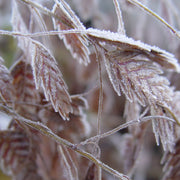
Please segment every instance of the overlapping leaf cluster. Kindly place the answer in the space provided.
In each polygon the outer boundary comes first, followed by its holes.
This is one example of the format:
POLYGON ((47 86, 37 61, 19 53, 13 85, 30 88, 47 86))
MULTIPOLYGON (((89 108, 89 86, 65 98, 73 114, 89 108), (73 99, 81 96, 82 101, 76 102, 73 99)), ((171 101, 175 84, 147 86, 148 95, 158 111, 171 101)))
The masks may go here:
MULTIPOLYGON (((122 111, 127 125, 133 120, 138 120, 133 125, 128 127, 128 132, 121 136, 123 140, 121 152, 123 156, 123 162, 124 172, 131 177, 135 172, 136 162, 140 155, 140 151, 146 136, 146 132, 151 122, 157 145, 161 141, 164 150, 167 154, 168 160, 164 168, 169 170, 164 174, 164 179, 179 177, 178 170, 179 165, 176 161, 178 156, 179 140, 179 113, 178 106, 180 94, 173 88, 164 73, 180 71, 180 66, 174 55, 157 47, 146 44, 128 37, 125 33, 121 11, 118 2, 113 0, 118 18, 118 32, 109 31, 92 28, 87 29, 69 5, 63 0, 52 0, 52 10, 45 7, 45 3, 26 0, 12 0, 12 24, 13 30, 12 35, 16 36, 21 55, 9 70, 4 66, 2 57, 0 61, 0 81, 1 109, 11 116, 11 122, 6 130, 0 130, 0 161, 3 172, 11 175, 13 179, 57 179, 78 180, 102 178, 101 168, 121 179, 129 179, 129 177, 116 171, 100 161, 101 149, 98 142, 102 137, 106 137, 106 133, 101 135, 100 125, 106 122, 103 112, 107 97, 124 96, 126 100, 120 99, 125 106, 122 111), (93 79, 93 87, 96 80, 93 76, 95 71, 99 71, 100 86, 99 95, 93 103, 99 104, 96 113, 98 128, 96 137, 85 140, 88 136, 96 134, 91 121, 92 108, 92 103, 87 114, 84 113, 88 106, 85 97, 90 95, 84 91, 92 85, 90 80, 85 81, 80 89, 75 86, 69 90, 67 84, 72 82, 66 82, 61 70, 67 75, 71 75, 74 82, 80 83, 84 68, 81 64, 85 65, 88 70, 94 62, 98 62, 92 76, 91 69, 89 78, 93 79), (60 68, 53 51, 61 49, 52 43, 47 42, 52 40, 43 36, 57 35, 58 40, 63 39, 65 47, 61 43, 61 48, 67 48, 72 56, 76 61, 72 61, 72 65, 66 61, 60 68), (107 90, 103 89, 103 85, 111 85, 116 94, 107 90), (146 118, 151 121, 144 122, 146 118), (77 92, 82 94, 72 95, 77 92), (60 138, 55 138, 54 133, 60 138), (23 122, 34 122, 28 124, 23 122), (71 67, 70 71, 66 66, 71 67), (48 30, 51 27, 53 31, 48 30)), ((112 134, 124 127, 116 128, 107 134, 112 134)), ((97 8, 97 4, 92 0, 91 5, 97 8)), ((144 8, 144 6, 133 0, 135 4, 144 8)), ((109 178, 103 172, 103 179, 109 178)), ((113 120, 113 112, 109 115, 113 120)), ((103 126, 108 129, 107 124, 103 126)), ((73 3, 81 3, 79 1, 73 3)))

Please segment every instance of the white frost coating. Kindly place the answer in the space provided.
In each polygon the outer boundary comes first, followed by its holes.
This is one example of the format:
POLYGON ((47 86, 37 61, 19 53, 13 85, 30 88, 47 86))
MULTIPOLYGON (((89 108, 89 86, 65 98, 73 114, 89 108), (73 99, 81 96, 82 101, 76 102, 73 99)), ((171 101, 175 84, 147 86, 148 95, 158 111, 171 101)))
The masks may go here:
POLYGON ((117 73, 114 72, 114 68, 111 67, 111 62, 109 62, 105 57, 103 58, 105 62, 105 66, 108 73, 108 76, 110 80, 110 82, 112 82, 113 87, 116 92, 118 95, 119 96, 121 96, 121 91, 120 86, 118 82, 115 74, 117 73))
POLYGON ((157 132, 157 128, 158 129, 156 120, 152 120, 152 126, 155 137, 156 143, 158 146, 160 145, 159 140, 159 132, 157 132))
MULTIPOLYGON (((63 35, 59 34, 59 38, 63 40, 66 47, 71 53, 71 54, 73 57, 73 58, 78 60, 80 64, 88 65, 89 62, 90 64, 90 60, 89 58, 90 52, 87 46, 88 44, 87 38, 86 40, 80 33, 79 35, 77 34, 78 39, 81 43, 82 44, 81 49, 83 51, 83 55, 76 52, 76 48, 75 45, 68 42, 68 35, 63 35)), ((53 8, 52 12, 56 14, 55 12, 56 10, 60 10, 64 13, 67 18, 71 23, 71 25, 74 29, 85 30, 85 28, 84 26, 79 19, 71 9, 68 4, 63 1, 61 2, 57 2, 56 0, 56 4, 53 7, 53 8)), ((60 25, 59 25, 57 20, 53 19, 54 28, 59 30, 57 31, 60 31, 61 30, 60 25)), ((69 37, 71 36, 70 34, 69 37)))
POLYGON ((97 37, 108 40, 113 41, 124 43, 132 45, 136 45, 140 48, 142 48, 142 49, 150 52, 152 48, 152 47, 148 45, 143 43, 140 41, 136 41, 131 38, 129 38, 125 35, 124 35, 117 33, 105 30, 101 30, 92 28, 88 28, 90 29, 87 29, 87 34, 91 35, 92 36, 97 37))
POLYGON ((69 5, 63 1, 59 1, 55 0, 56 2, 56 3, 53 8, 52 12, 54 12, 59 5, 60 8, 62 12, 63 10, 63 12, 70 20, 71 21, 75 24, 72 24, 76 26, 76 29, 82 30, 86 30, 85 29, 84 25, 83 25, 78 17, 78 15, 77 17, 75 13, 74 13, 69 5))
MULTIPOLYGON (((31 64, 33 72, 33 75, 35 83, 36 89, 38 90, 41 84, 40 82, 40 78, 37 76, 36 69, 37 68, 35 63, 37 54, 35 45, 31 43, 31 57, 32 59, 31 64)), ((40 67, 40 64, 39 65, 40 67)), ((38 68, 39 70, 39 67, 38 68)))
POLYGON ((60 114, 63 119, 68 119, 68 113, 73 111, 72 110, 71 103, 71 99, 68 92, 67 91, 67 86, 62 78, 62 75, 57 65, 56 61, 49 51, 43 45, 38 42, 34 40, 33 39, 31 43, 32 45, 32 63, 33 73, 35 80, 36 87, 38 90, 40 86, 43 88, 44 94, 48 102, 50 100, 53 106, 54 110, 60 114))
POLYGON ((174 55, 170 53, 155 46, 151 46, 140 41, 136 41, 133 39, 121 34, 109 31, 103 30, 101 30, 90 28, 88 29, 87 30, 87 34, 92 36, 95 37, 101 38, 103 40, 107 40, 122 43, 133 46, 137 46, 138 49, 147 51, 149 52, 154 51, 158 53, 163 57, 165 58, 167 62, 172 63, 176 68, 177 72, 180 72, 180 67, 177 60, 174 56, 174 55))

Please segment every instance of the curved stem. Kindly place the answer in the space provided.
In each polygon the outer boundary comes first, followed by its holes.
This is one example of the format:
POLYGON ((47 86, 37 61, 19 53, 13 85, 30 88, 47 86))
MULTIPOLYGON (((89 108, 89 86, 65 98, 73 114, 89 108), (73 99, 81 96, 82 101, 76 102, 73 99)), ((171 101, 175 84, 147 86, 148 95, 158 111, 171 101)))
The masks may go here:
POLYGON ((123 21, 122 15, 119 3, 117 0, 113 0, 113 1, 115 8, 118 20, 118 31, 117 29, 118 33, 125 35, 126 34, 123 21))
POLYGON ((115 128, 100 135, 97 135, 90 138, 80 143, 81 144, 83 145, 91 141, 95 141, 96 139, 100 139, 105 138, 116 133, 117 132, 121 130, 137 123, 141 123, 146 122, 153 119, 157 119, 157 120, 161 118, 162 120, 162 118, 172 122, 175 123, 177 122, 175 120, 168 117, 162 116, 147 116, 139 119, 137 119, 130 121, 118 126, 115 128))
POLYGON ((22 122, 27 125, 37 130, 41 133, 49 137, 53 140, 58 144, 63 145, 73 150, 81 155, 86 158, 90 160, 94 163, 99 167, 103 169, 111 174, 116 177, 122 180, 129 180, 128 176, 124 175, 113 169, 107 165, 101 162, 101 161, 91 154, 85 151, 80 149, 74 144, 60 137, 55 134, 46 126, 40 122, 35 122, 25 118, 21 116, 15 112, 11 109, 3 105, 0 105, 0 111, 4 112, 9 115, 15 118, 19 121, 22 122))
POLYGON ((128 1, 138 7, 151 15, 162 23, 174 34, 179 38, 180 38, 180 33, 177 31, 167 22, 161 17, 157 14, 141 3, 137 0, 128 0, 128 1))

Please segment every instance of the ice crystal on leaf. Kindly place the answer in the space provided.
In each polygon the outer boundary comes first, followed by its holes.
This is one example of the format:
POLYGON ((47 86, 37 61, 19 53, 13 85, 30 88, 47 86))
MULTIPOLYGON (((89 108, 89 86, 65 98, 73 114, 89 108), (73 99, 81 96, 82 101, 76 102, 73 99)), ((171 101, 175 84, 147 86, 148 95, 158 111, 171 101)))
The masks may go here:
MULTIPOLYGON (((71 9, 68 4, 67 4, 63 1, 61 2, 56 2, 55 6, 54 4, 53 13, 60 19, 54 19, 54 25, 56 29, 61 30, 67 30, 72 29, 85 30, 85 28, 79 19, 71 9)), ((83 65, 87 65, 90 62, 89 55, 90 54, 89 50, 87 46, 88 44, 87 38, 85 35, 77 34, 68 34, 66 35, 59 35, 59 37, 63 39, 66 46, 70 51, 73 57, 79 61, 79 62, 85 64, 83 65)))
POLYGON ((130 38, 125 35, 123 35, 109 31, 95 29, 89 28, 87 31, 87 33, 91 38, 95 40, 99 43, 103 43, 104 45, 108 45, 113 47, 116 48, 118 47, 121 51, 132 53, 136 55, 144 55, 144 56, 152 61, 162 65, 160 66, 166 69, 174 70, 178 72, 180 71, 180 68, 176 58, 175 58, 173 54, 170 53, 155 46, 151 46, 140 41, 135 41, 134 39, 130 38))
POLYGON ((50 100, 56 112, 59 112, 63 119, 69 119, 69 113, 72 112, 71 101, 70 95, 69 94, 67 90, 67 87, 62 77, 62 75, 59 69, 56 61, 49 51, 43 45, 36 41, 32 41, 32 64, 33 72, 37 89, 40 87, 42 87, 44 91, 45 96, 48 101, 50 100))
POLYGON ((126 37, 126 36, 114 33, 102 31, 96 31, 89 28, 89 34, 92 39, 98 43, 101 49, 101 53, 105 61, 106 68, 110 79, 113 86, 118 95, 120 95, 122 90, 130 101, 133 101, 135 95, 141 104, 144 105, 151 102, 157 102, 161 103, 166 96, 161 97, 161 92, 166 93, 168 92, 162 92, 166 89, 169 93, 171 91, 169 88, 169 81, 164 77, 158 75, 164 72, 160 68, 173 69, 179 71, 179 66, 176 60, 173 55, 165 51, 158 49, 160 48, 153 47, 126 37))
MULTIPOLYGON (((110 80, 114 88, 118 95, 121 95, 121 91, 125 94, 126 98, 131 102, 137 99, 139 103, 144 106, 151 106, 151 111, 152 115, 163 115, 161 106, 167 108, 171 107, 172 98, 174 91, 169 85, 168 79, 159 75, 163 73, 163 69, 168 69, 178 71, 180 69, 177 61, 173 55, 167 52, 156 47, 145 44, 139 41, 136 41, 123 35, 106 31, 102 31, 90 29, 89 28, 88 33, 90 37, 95 43, 99 44, 98 47, 103 58, 105 62, 106 69, 110 80)), ((158 145, 159 143, 159 137, 160 137, 164 150, 168 150, 172 151, 175 140, 174 127, 174 123, 163 119, 158 120, 153 120, 153 131, 155 135, 158 145)))
POLYGON ((159 139, 160 137, 163 147, 163 148, 165 151, 169 151, 171 152, 173 151, 176 139, 176 134, 175 123, 167 120, 165 119, 163 119, 163 115, 164 116, 172 118, 169 113, 164 112, 165 110, 161 107, 155 106, 151 106, 151 114, 154 115, 158 115, 162 116, 162 118, 158 118, 159 119, 152 120, 153 132, 154 132, 157 144, 159 145, 159 139))

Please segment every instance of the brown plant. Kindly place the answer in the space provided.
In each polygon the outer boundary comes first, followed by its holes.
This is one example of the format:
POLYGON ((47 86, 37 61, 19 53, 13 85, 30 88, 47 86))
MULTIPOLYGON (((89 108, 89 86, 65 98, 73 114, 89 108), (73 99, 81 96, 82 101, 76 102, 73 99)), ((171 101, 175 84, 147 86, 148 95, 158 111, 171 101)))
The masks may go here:
POLYGON ((156 12, 151 10, 150 5, 146 5, 136 0, 125 0, 99 1, 92 1, 74 0, 68 3, 64 0, 41 1, 27 0, 12 0, 12 31, 0 30, 0 36, 5 37, 10 36, 16 38, 17 50, 10 68, 5 67, 4 59, 0 56, 0 115, 3 119, 0 125, 0 169, 15 180, 27 180, 31 179, 44 180, 110 180, 116 178, 124 180, 160 178, 161 173, 149 168, 156 161, 151 159, 162 154, 154 151, 155 139, 157 145, 161 145, 167 160, 163 170, 163 179, 180 179, 179 162, 179 128, 180 122, 179 105, 180 101, 179 82, 174 82, 174 78, 180 71, 180 66, 174 54, 178 54, 180 33, 174 27, 178 29, 180 20, 177 16, 178 11, 174 3, 169 0, 159 2, 161 13, 165 20, 156 12), (144 20, 139 23, 139 27, 135 27, 136 23, 128 24, 128 20, 123 20, 124 14, 132 16, 140 16, 135 6, 151 16, 157 20, 151 19, 149 24, 144 20), (143 27, 152 28, 152 24, 158 20, 157 27, 160 23, 166 26, 147 34, 156 36, 158 46, 166 48, 166 50, 151 45, 151 39, 147 37, 143 27), (116 17, 117 23, 107 22, 100 29, 96 29, 98 22, 112 19, 114 21, 116 17), (107 7, 115 7, 111 14, 105 15, 107 7), (138 33, 129 37, 128 31, 133 29, 138 33), (9 119, 9 125, 1 129, 1 126, 9 119), (167 38, 163 41, 159 31, 165 34, 167 38), (165 45, 165 40, 173 42, 171 46, 165 45), (147 43, 136 40, 137 37, 147 43), (167 30, 168 29, 174 34, 170 35, 167 30), (93 7, 93 13, 89 10, 93 7), (151 136, 153 131, 155 138, 151 136), (86 28, 87 23, 90 28, 86 28), (154 173, 158 176, 153 177, 154 173), (83 9, 87 10, 86 14, 83 9))

